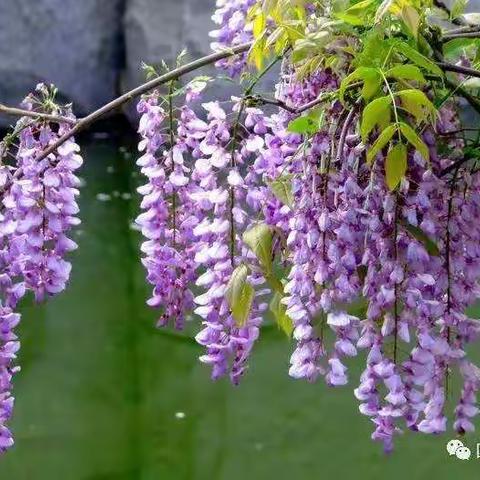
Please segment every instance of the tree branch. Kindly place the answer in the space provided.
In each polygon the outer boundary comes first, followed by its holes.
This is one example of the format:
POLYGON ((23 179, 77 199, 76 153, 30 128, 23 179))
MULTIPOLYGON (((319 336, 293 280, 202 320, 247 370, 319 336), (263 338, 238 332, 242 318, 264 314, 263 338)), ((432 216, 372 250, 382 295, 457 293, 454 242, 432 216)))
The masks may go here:
POLYGON ((442 35, 443 37, 456 34, 479 32, 480 32, 480 27, 477 27, 469 25, 464 25, 466 26, 463 26, 448 30, 444 31, 442 35))
POLYGON ((271 105, 276 106, 292 114, 297 115, 301 114, 308 110, 313 108, 326 101, 332 98, 332 92, 327 92, 320 95, 315 99, 305 104, 298 107, 292 107, 282 100, 278 99, 272 99, 260 96, 252 96, 246 99, 247 100, 251 99, 254 103, 266 105, 271 105))
POLYGON ((480 31, 467 31, 469 32, 450 33, 446 34, 448 33, 442 35, 442 41, 445 42, 453 39, 460 38, 480 38, 480 31))
POLYGON ((448 71, 458 73, 469 76, 480 78, 480 71, 478 70, 453 64, 446 62, 441 61, 437 63, 440 68, 445 71, 448 71))
MULTIPOLYGON (((454 94, 456 93, 464 98, 476 112, 480 114, 480 101, 469 93, 461 86, 451 80, 447 77, 445 77, 444 81, 452 90, 454 94)), ((458 71, 458 67, 464 69, 467 67, 459 67, 455 65, 452 65, 444 61, 443 53, 438 49, 438 43, 433 40, 430 40, 430 45, 432 49, 434 58, 438 65, 442 65, 455 67, 455 71, 459 72, 458 71)), ((479 75, 480 75, 479 71, 472 69, 468 69, 467 70, 463 70, 460 72, 470 76, 472 72, 474 72, 479 75)), ((442 69, 446 72, 446 67, 442 69)))
POLYGON ((57 123, 67 123, 73 125, 77 123, 76 119, 63 116, 60 116, 27 110, 11 107, 7 107, 6 105, 0 104, 0 112, 4 113, 8 115, 24 117, 29 117, 37 119, 41 119, 57 123))
POLYGON ((228 49, 208 55, 175 69, 135 88, 103 106, 77 122, 70 131, 65 134, 38 156, 37 161, 41 161, 53 153, 65 142, 80 131, 84 129, 108 113, 120 107, 131 100, 160 86, 177 79, 189 73, 223 59, 231 57, 245 52, 251 47, 251 43, 247 43, 228 49))

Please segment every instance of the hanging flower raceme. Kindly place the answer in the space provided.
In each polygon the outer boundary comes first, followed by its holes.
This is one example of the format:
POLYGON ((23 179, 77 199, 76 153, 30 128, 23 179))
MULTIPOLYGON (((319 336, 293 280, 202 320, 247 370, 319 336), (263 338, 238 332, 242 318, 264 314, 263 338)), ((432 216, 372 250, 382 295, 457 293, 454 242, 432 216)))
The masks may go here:
MULTIPOLYGON (((193 150, 195 164, 192 177, 196 183, 196 188, 191 192, 191 197, 198 207, 197 215, 200 221, 193 231, 197 246, 195 261, 205 272, 197 278, 197 286, 206 291, 194 299, 198 306, 195 311, 203 320, 203 329, 196 337, 198 342, 206 348, 206 353, 199 360, 212 366, 212 378, 216 379, 229 372, 232 382, 237 384, 245 370, 247 360, 253 345, 259 334, 260 314, 267 307, 253 294, 249 301, 251 306, 243 319, 237 318, 228 299, 230 291, 236 289, 230 281, 242 275, 245 288, 264 283, 262 275, 254 272, 248 274, 243 262, 251 253, 241 238, 247 224, 247 203, 248 179, 243 179, 239 172, 245 167, 245 159, 251 156, 254 146, 253 135, 240 139, 236 137, 239 132, 238 125, 227 120, 227 113, 217 102, 202 105, 207 114, 207 122, 192 116, 185 125, 187 131, 196 130, 198 143, 193 150), (222 185, 223 177, 227 181, 222 185)), ((244 109, 238 104, 233 112, 238 118, 238 109, 244 109)), ((261 297, 264 292, 260 289, 256 296, 261 297)))
MULTIPOLYGON (((0 213, 0 239, 1 243, 0 256, 0 376, 0 451, 4 451, 12 446, 14 442, 12 434, 7 425, 12 415, 14 400, 12 393, 12 377, 19 369, 13 364, 20 345, 14 330, 20 320, 20 315, 14 311, 19 299, 25 294, 25 284, 19 278, 20 271, 17 261, 17 253, 9 241, 15 227, 15 223, 7 213, 0 213)), ((2 167, 1 173, 2 183, 2 188, 9 188, 7 182, 10 175, 6 167, 2 167)))
MULTIPOLYGON (((13 364, 20 345, 13 328, 20 322, 20 315, 14 311, 27 291, 32 291, 37 301, 64 291, 72 267, 65 257, 67 253, 78 247, 68 236, 71 229, 79 223, 77 202, 79 180, 74 173, 82 164, 78 146, 72 138, 63 144, 56 153, 39 162, 35 159, 57 139, 71 128, 71 122, 60 122, 55 130, 46 122, 25 117, 20 119, 15 128, 18 144, 15 151, 15 166, 1 166, 0 176, 2 192, 2 201, 0 217, 0 451, 13 446, 13 438, 6 424, 11 417, 14 399, 11 394, 12 375, 20 369, 13 364)), ((74 120, 69 108, 58 107, 54 103, 55 89, 39 84, 35 93, 25 99, 24 106, 29 109, 38 108, 50 113, 74 120)))
POLYGON ((138 189, 143 198, 141 206, 144 211, 137 219, 146 240, 142 245, 143 263, 148 273, 148 280, 154 287, 152 296, 147 303, 151 306, 163 310, 158 322, 159 326, 164 326, 172 320, 178 330, 183 328, 186 314, 193 308, 193 295, 190 289, 195 268, 192 246, 193 230, 197 222, 192 210, 194 206, 188 197, 191 181, 186 175, 190 172, 183 155, 188 153, 190 147, 178 139, 172 143, 172 136, 168 135, 169 127, 166 114, 159 104, 160 98, 158 94, 154 94, 139 102, 138 110, 141 115, 139 132, 143 138, 138 148, 143 154, 137 163, 148 180, 147 184, 138 189))
MULTIPOLYGON (((472 406, 478 386, 464 360, 464 345, 478 336, 477 322, 466 318, 463 311, 477 299, 476 279, 480 263, 474 243, 479 232, 462 221, 478 213, 472 178, 466 177, 454 189, 439 173, 456 159, 438 154, 438 145, 429 141, 432 131, 423 133, 431 157, 429 165, 418 153, 408 155, 408 176, 393 193, 385 180, 386 158, 379 153, 371 166, 364 161, 367 146, 361 142, 356 125, 356 109, 350 110, 333 97, 322 110, 318 131, 309 137, 296 131, 294 110, 339 87, 337 77, 328 70, 320 71, 300 81, 287 70, 277 88, 277 99, 289 109, 269 116, 256 107, 241 107, 241 115, 235 120, 238 104, 231 112, 216 102, 204 104, 205 120, 187 104, 180 110, 174 147, 163 163, 170 166, 170 175, 160 174, 162 184, 172 184, 160 193, 164 207, 149 217, 166 225, 171 219, 170 192, 186 187, 186 194, 177 207, 177 215, 187 205, 196 212, 188 218, 189 238, 187 258, 194 258, 189 282, 197 268, 196 286, 204 292, 196 296, 194 313, 202 319, 203 328, 196 338, 207 350, 200 360, 211 365, 214 379, 229 373, 235 384, 244 372, 267 305, 262 296, 273 295, 285 319, 292 323, 296 347, 291 359, 290 375, 313 381, 321 374, 332 388, 349 382, 345 358, 356 356, 359 349, 368 349, 367 366, 354 393, 361 402, 360 411, 371 418, 376 427, 372 438, 383 443, 386 452, 393 450, 393 436, 401 431, 402 419, 410 430, 437 434, 446 430, 446 399, 448 392, 448 377, 454 366, 462 362, 465 382, 455 427, 459 432, 472 430, 471 417, 477 413, 472 406), (287 267, 288 277, 285 283, 272 281, 271 274, 243 234, 253 230, 259 243, 258 225, 271 236, 271 259, 279 259, 287 267), (242 293, 251 305, 239 323, 238 308, 231 303, 232 286, 242 276, 242 293), (265 223, 249 217, 249 211, 261 212, 265 223), (180 168, 168 161, 175 157, 180 168)), ((160 128, 166 117, 156 98, 144 107, 142 122, 152 122, 149 140, 156 150, 169 141, 160 128)), ((438 128, 454 128, 455 116, 446 106, 441 113, 438 128)))
POLYGON ((67 141, 58 149, 58 153, 50 156, 41 162, 36 162, 36 156, 44 150, 68 128, 63 126, 55 134, 48 124, 24 128, 20 136, 20 145, 17 155, 18 166, 22 172, 21 177, 13 182, 9 195, 5 200, 6 208, 14 211, 13 216, 16 222, 16 237, 14 241, 18 243, 22 262, 22 273, 26 282, 26 287, 34 292, 37 301, 41 301, 48 295, 54 295, 64 290, 71 271, 71 264, 64 258, 67 253, 77 248, 76 243, 68 237, 69 231, 80 223, 77 215, 79 211, 77 203, 79 180, 74 173, 82 164, 82 159, 78 153, 79 147, 74 140, 67 141))

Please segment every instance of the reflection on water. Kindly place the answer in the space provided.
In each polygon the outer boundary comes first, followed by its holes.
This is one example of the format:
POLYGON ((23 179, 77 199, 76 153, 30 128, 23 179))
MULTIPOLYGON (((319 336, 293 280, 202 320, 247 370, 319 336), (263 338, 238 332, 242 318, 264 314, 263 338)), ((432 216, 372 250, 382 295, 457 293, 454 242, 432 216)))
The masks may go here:
MULTIPOLYGON (((254 353, 250 371, 239 388, 235 388, 226 382, 210 383, 207 370, 195 361, 200 352, 191 335, 155 330, 155 314, 144 306, 147 290, 138 256, 138 233, 132 227, 138 200, 134 190, 137 180, 132 157, 106 140, 97 140, 95 145, 85 145, 86 166, 82 173, 85 182, 81 200, 83 224, 77 238, 80 248, 74 258, 73 280, 67 292, 41 308, 25 307, 23 322, 19 330, 22 338, 21 373, 17 376, 15 388, 17 399, 13 425, 17 441, 16 448, 0 460, 0 478, 11 480, 204 480, 281 480, 322 478, 369 479, 423 479, 426 474, 437 480, 450 479, 456 474, 471 478, 480 465, 480 459, 463 462, 448 457, 445 447, 448 437, 428 438, 407 434, 398 440, 396 453, 390 458, 383 457, 380 447, 369 440, 372 427, 358 412, 351 387, 332 391, 322 384, 310 385, 289 379, 286 373, 291 345, 275 328, 266 329, 254 353)), ((465 441, 473 446, 480 438, 473 436, 465 441)), ((352 364, 353 377, 358 378, 358 369, 352 364)))

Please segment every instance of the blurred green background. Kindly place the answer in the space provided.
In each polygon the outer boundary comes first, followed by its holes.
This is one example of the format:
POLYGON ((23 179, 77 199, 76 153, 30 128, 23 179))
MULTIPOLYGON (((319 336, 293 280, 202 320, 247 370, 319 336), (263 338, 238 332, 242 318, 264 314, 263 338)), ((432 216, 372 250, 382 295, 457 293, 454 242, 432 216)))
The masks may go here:
MULTIPOLYGON (((445 445, 451 436, 429 437, 407 433, 396 440, 396 451, 391 457, 384 457, 380 445, 369 440, 373 425, 360 414, 353 391, 361 366, 361 359, 352 365, 352 384, 346 388, 331 390, 321 382, 312 385, 290 379, 287 374, 291 343, 275 328, 266 328, 254 351, 250 371, 237 389, 225 381, 211 383, 207 368, 197 362, 201 350, 193 340, 194 329, 184 335, 155 329, 155 313, 144 306, 148 291, 138 254, 139 234, 130 227, 137 211, 138 199, 134 192, 138 180, 130 148, 120 148, 108 139, 97 139, 85 145, 84 156, 87 160, 81 175, 85 181, 81 199, 83 224, 77 236, 80 247, 73 260, 74 267, 71 285, 64 294, 40 307, 26 306, 19 331, 22 346, 19 362, 22 368, 15 381, 16 409, 12 425, 16 439, 16 447, 0 459, 0 478, 11 480, 264 480, 304 480, 313 478, 415 480, 429 477, 436 480, 478 478, 480 460, 461 461, 447 455, 445 445)), ((480 434, 466 438, 465 443, 475 450, 480 434)))

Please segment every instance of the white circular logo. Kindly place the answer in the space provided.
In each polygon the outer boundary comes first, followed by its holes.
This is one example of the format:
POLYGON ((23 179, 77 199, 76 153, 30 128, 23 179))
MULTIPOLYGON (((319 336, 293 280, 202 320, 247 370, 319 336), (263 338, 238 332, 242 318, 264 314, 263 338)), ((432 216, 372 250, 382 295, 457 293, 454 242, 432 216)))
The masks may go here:
POLYGON ((471 457, 471 450, 463 444, 460 440, 456 439, 451 439, 447 444, 446 448, 449 455, 451 456, 455 455, 458 459, 463 460, 469 460, 471 457))

